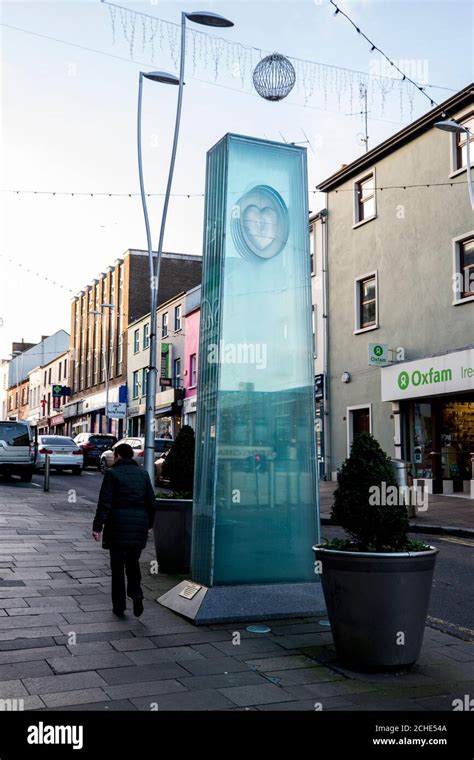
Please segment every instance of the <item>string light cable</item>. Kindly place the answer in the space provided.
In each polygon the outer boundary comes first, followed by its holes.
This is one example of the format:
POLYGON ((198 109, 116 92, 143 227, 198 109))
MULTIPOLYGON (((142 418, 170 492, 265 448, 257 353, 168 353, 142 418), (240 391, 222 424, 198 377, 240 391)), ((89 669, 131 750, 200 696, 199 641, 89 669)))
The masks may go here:
MULTIPOLYGON (((140 193, 88 192, 48 191, 32 190, 10 189, 5 189, 1 192, 14 195, 25 195, 59 197, 102 197, 115 198, 113 197, 133 198, 138 197, 140 193)), ((433 182, 415 183, 404 183, 396 185, 379 185, 373 188, 377 191, 392 190, 406 190, 414 188, 450 187, 459 186, 465 186, 468 182, 458 181, 433 182)), ((205 193, 180 193, 173 196, 189 198, 195 197, 204 198, 205 193)), ((336 192, 354 192, 353 188, 344 188, 333 191, 336 192)), ((324 193, 327 191, 319 190, 317 187, 308 191, 311 193, 324 193)), ((149 193, 147 197, 154 197, 163 196, 163 193, 149 193)))
MULTIPOLYGON (((417 89, 423 96, 429 100, 431 106, 441 106, 424 90, 431 85, 422 86, 415 81, 404 72, 387 54, 370 39, 352 19, 349 15, 338 6, 334 0, 329 0, 330 4, 335 8, 334 16, 339 14, 342 16, 351 24, 358 34, 364 38, 371 47, 371 52, 377 51, 390 65, 393 69, 399 73, 402 81, 407 82, 417 89)), ((442 114, 446 117, 449 114, 442 114)))

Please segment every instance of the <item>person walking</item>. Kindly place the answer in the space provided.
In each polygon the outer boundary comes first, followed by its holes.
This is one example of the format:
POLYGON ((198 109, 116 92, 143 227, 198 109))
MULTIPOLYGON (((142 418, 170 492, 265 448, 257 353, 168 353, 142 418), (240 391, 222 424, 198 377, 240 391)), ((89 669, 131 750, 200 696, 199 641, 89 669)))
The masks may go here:
POLYGON ((152 528, 155 514, 155 495, 148 473, 137 465, 133 457, 133 450, 129 444, 124 443, 114 447, 114 463, 110 469, 106 470, 99 495, 98 504, 92 528, 93 538, 97 541, 102 540, 103 548, 110 551, 112 604, 114 613, 123 618, 126 607, 125 573, 127 580, 127 596, 132 599, 134 616, 139 617, 143 612, 143 593, 141 588, 140 555, 146 544, 148 531, 152 528))

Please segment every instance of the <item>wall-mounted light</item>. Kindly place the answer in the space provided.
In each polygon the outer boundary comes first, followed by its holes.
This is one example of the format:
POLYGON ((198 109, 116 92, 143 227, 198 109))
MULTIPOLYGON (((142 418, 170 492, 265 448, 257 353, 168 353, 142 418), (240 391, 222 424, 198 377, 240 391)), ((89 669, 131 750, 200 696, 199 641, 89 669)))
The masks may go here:
POLYGON ((349 383, 351 380, 351 376, 349 372, 348 371, 344 371, 341 377, 341 381, 344 383, 349 383))

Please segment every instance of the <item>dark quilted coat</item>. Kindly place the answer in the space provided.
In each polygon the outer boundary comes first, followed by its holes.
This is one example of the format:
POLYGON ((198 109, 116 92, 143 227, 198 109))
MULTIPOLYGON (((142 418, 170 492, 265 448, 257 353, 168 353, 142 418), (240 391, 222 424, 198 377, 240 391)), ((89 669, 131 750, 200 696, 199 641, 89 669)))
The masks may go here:
POLYGON ((118 459, 110 469, 106 470, 100 492, 97 509, 93 525, 93 532, 103 532, 103 538, 102 545, 104 549, 145 548, 148 530, 152 527, 155 513, 155 495, 147 472, 136 464, 134 460, 118 459))

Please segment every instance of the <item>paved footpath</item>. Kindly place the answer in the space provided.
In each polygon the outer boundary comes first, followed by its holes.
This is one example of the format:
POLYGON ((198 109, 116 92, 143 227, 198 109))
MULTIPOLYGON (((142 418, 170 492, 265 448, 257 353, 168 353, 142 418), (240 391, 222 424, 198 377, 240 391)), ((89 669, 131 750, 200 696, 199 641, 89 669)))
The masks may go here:
POLYGON ((330 631, 319 618, 274 621, 270 635, 249 634, 243 626, 227 625, 196 627, 157 604, 156 598, 180 579, 149 573, 155 550, 151 540, 142 556, 146 609, 139 621, 129 612, 119 621, 110 610, 108 556, 91 538, 91 519, 96 506, 84 496, 69 504, 67 493, 49 493, 17 483, 0 483, 0 699, 23 699, 24 708, 31 710, 346 710, 452 710, 452 700, 474 695, 474 644, 427 627, 422 657, 410 673, 361 675, 337 665, 330 631))

